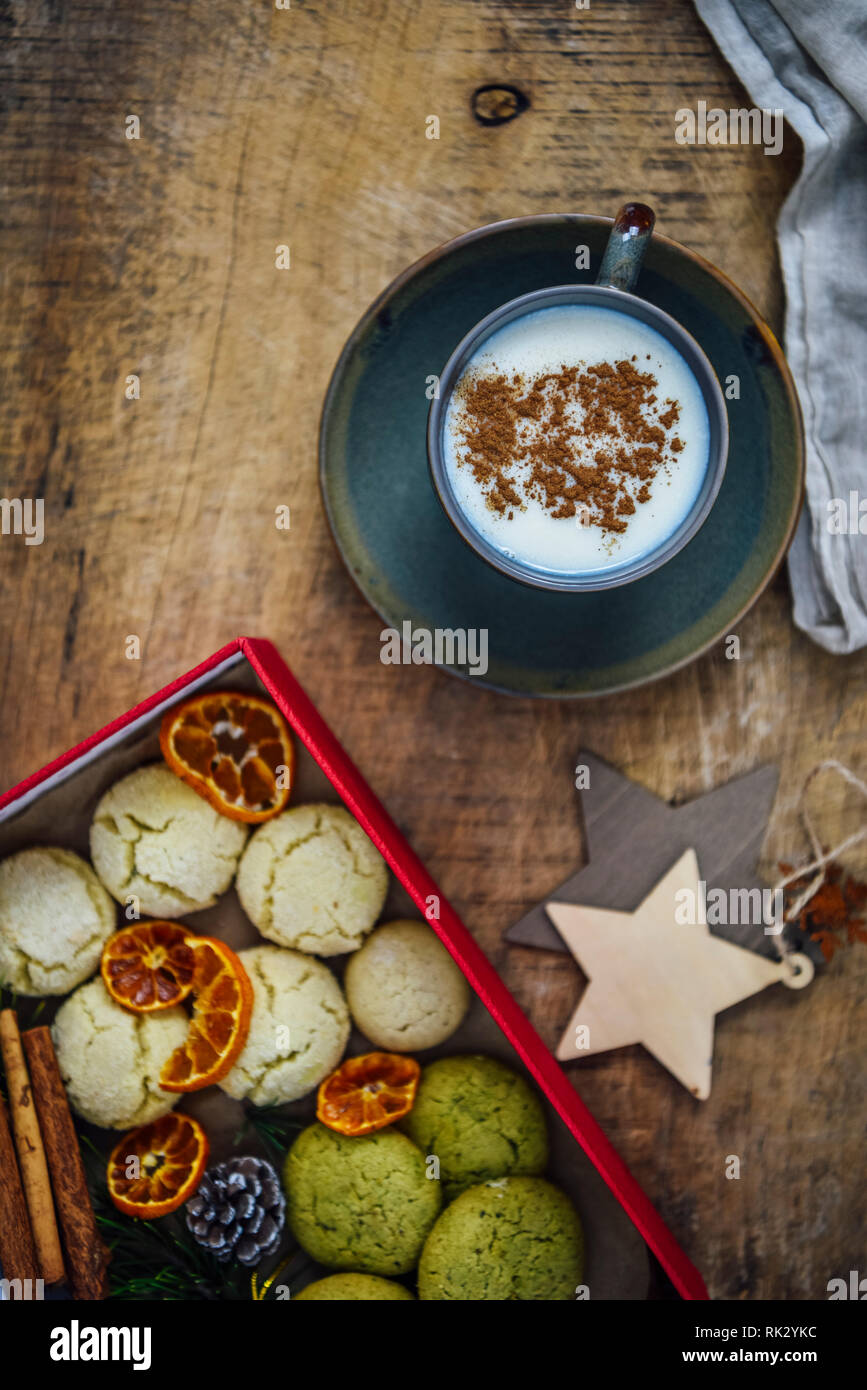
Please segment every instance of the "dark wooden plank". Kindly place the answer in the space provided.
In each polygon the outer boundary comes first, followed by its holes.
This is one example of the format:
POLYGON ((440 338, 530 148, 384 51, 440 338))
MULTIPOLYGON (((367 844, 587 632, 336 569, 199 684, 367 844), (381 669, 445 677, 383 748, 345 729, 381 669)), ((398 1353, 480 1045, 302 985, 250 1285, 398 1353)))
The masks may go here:
MULTIPOLYGON (((748 104, 687 0, 596 1, 584 12, 562 2, 296 0, 290 11, 211 0, 176 6, 153 0, 49 0, 7 9, 0 52, 2 164, 0 402, 1 495, 45 497, 46 541, 38 548, 0 537, 0 776, 9 785, 241 631, 272 636, 498 966, 548 1043, 555 1044, 574 1004, 575 970, 566 958, 503 943, 502 932, 580 863, 574 750, 587 745, 660 797, 685 801, 765 762, 781 768, 762 872, 803 846, 796 799, 805 773, 822 755, 858 762, 867 712, 864 656, 835 660, 793 631, 784 576, 738 628, 742 659, 728 662, 720 649, 654 687, 574 707, 508 700, 425 669, 382 666, 378 623, 339 566, 319 503, 315 456, 319 410, 332 365, 357 318, 394 275, 436 243, 491 218, 555 209, 610 212, 626 194, 654 204, 661 229, 718 262, 780 330, 783 305, 773 226, 801 159, 791 134, 777 159, 755 147, 691 148, 674 144, 674 112, 700 98, 725 107, 748 104), (504 126, 480 126, 471 108, 477 86, 510 82, 530 99, 526 111, 504 126), (272 520, 277 504, 291 505, 291 531, 278 533, 272 520), (292 270, 275 271, 275 246, 291 244, 292 270), (123 399, 127 374, 141 375, 141 400, 123 399), (126 114, 140 115, 142 139, 124 139, 126 114), (440 141, 423 138, 429 113, 441 117, 440 141), (142 638, 141 660, 125 658, 126 635, 142 638)), ((778 990, 728 1013, 717 1030, 714 1097, 700 1109, 647 1059, 630 1050, 576 1065, 574 1082, 721 1297, 824 1297, 828 1277, 859 1266, 867 1196, 859 1180, 865 1091, 859 1025, 867 968, 852 950, 797 1000, 778 990), (724 1181, 724 1154, 743 1155, 742 1180, 724 1181)), ((817 787, 816 814, 829 841, 851 822, 856 805, 817 787)))

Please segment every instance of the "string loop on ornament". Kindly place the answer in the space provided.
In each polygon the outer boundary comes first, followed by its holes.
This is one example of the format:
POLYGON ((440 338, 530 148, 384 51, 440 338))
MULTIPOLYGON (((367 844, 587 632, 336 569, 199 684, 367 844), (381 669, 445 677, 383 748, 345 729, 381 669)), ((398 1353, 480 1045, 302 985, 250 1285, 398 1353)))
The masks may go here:
POLYGON ((815 974, 815 967, 813 961, 805 954, 793 951, 783 955, 782 962, 784 972, 781 976, 781 983, 788 988, 796 990, 803 989, 811 983, 815 974))
MULTIPOLYGON (((867 822, 827 852, 823 851, 806 804, 806 795, 810 785, 816 777, 824 771, 834 770, 867 799, 867 784, 848 768, 836 759, 826 759, 815 766, 806 777, 799 798, 799 805, 804 826, 808 836, 814 858, 807 864, 778 881, 773 891, 777 892, 815 870, 815 876, 790 906, 785 910, 783 920, 789 922, 796 920, 826 880, 826 866, 844 852, 867 837, 867 822)), ((788 954, 783 946, 781 954, 788 954)))

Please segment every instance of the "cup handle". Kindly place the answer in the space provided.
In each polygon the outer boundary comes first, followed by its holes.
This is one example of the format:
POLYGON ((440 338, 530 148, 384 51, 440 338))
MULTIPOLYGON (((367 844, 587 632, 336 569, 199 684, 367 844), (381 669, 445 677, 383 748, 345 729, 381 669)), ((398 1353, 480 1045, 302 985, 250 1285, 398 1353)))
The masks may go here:
POLYGON ((596 284, 615 288, 627 292, 632 290, 638 278, 655 223, 655 214, 651 208, 641 203, 626 203, 618 211, 605 249, 596 284))

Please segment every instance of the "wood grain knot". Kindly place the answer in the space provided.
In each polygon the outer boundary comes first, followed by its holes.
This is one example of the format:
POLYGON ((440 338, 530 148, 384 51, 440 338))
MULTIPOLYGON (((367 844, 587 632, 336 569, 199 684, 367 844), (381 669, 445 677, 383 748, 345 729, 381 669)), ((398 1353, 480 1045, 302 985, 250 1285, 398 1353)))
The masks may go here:
POLYGON ((476 89, 472 96, 471 107, 475 119, 484 126, 494 126, 506 123, 514 119, 529 107, 529 98, 516 87, 508 84, 487 84, 476 89))

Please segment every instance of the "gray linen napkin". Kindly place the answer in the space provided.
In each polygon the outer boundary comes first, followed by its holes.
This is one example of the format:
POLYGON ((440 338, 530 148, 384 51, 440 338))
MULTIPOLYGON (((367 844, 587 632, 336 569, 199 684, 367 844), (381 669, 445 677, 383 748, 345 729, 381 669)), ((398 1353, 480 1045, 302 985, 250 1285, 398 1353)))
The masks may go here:
POLYGON ((807 441, 806 507, 788 558, 796 624, 828 651, 847 654, 867 644, 867 533, 867 491, 867 141, 867 0, 695 0, 697 11, 757 107, 781 111, 804 143, 804 167, 779 216, 778 235, 786 293, 785 350, 801 397, 807 441))

